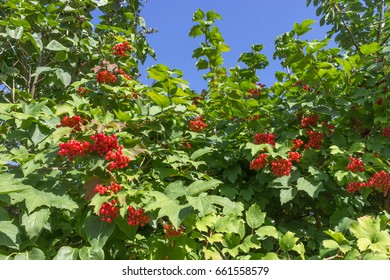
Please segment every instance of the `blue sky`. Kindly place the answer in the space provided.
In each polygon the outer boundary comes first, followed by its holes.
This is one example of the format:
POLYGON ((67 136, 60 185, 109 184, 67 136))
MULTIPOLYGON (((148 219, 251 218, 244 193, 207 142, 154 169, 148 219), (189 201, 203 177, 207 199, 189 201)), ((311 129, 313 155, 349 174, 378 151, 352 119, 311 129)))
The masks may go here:
MULTIPOLYGON (((217 20, 217 25, 221 31, 227 45, 231 48, 230 52, 224 54, 224 61, 227 68, 234 67, 241 53, 250 51, 250 46, 259 43, 264 45, 263 53, 270 59, 270 65, 264 70, 259 71, 260 82, 270 86, 275 82, 274 73, 281 69, 280 64, 272 59, 274 51, 274 41, 275 37, 292 29, 295 22, 301 22, 305 19, 317 19, 314 6, 306 7, 306 0, 243 0, 239 1, 225 0, 148 0, 144 5, 141 14, 146 21, 147 27, 159 29, 157 33, 148 35, 148 41, 157 54, 157 61, 149 58, 141 69, 141 82, 150 83, 147 78, 146 69, 152 65, 158 63, 166 64, 171 68, 176 68, 184 71, 184 78, 190 83, 190 87, 198 92, 206 87, 206 82, 201 78, 204 72, 198 71, 195 66, 196 60, 192 58, 192 51, 199 46, 202 37, 192 38, 187 35, 194 24, 192 20, 193 13, 199 8, 205 11, 214 10, 222 16, 222 21, 217 20)), ((320 27, 317 22, 308 35, 307 39, 323 39, 326 35, 326 28, 320 27)))

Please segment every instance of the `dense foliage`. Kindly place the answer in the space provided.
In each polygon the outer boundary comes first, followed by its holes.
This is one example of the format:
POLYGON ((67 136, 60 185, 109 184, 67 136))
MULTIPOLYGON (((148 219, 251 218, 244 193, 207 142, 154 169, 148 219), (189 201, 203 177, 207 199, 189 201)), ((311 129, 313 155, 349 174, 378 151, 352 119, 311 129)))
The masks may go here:
POLYGON ((331 26, 328 39, 308 41, 303 38, 315 21, 309 20, 294 24, 293 30, 275 38, 275 55, 286 71, 276 73, 277 82, 269 87, 260 83, 257 70, 267 68, 268 60, 262 53, 262 44, 253 45, 250 52, 240 55, 236 68, 226 69, 223 65, 223 52, 230 51, 216 25, 221 16, 213 11, 196 11, 193 16, 194 25, 188 35, 202 41, 193 54, 198 69, 205 70, 208 88, 199 94, 189 88, 180 71, 159 63, 147 70, 154 83, 149 87, 138 80, 138 65, 154 54, 145 39, 153 30, 147 28, 140 12, 142 6, 139 0, 115 1, 72 0, 46 1, 0 1, 0 169, 0 258, 5 259, 390 259, 390 116, 388 88, 390 84, 390 11, 386 1, 331 0, 313 0, 322 22, 331 26), (99 9, 101 22, 93 27, 91 12, 99 9), (329 47, 330 37, 335 39, 339 47, 329 47))

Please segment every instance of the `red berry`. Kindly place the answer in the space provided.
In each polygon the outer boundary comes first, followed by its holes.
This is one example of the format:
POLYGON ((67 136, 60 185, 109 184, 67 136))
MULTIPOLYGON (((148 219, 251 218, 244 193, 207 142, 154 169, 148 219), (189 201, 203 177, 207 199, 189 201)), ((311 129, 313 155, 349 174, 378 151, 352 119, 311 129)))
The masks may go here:
POLYGON ((128 206, 128 212, 127 216, 128 224, 132 226, 138 226, 138 225, 142 227, 146 225, 150 221, 150 217, 145 214, 145 210, 142 208, 138 209, 138 210, 131 206, 128 206))
POLYGON ((99 211, 99 216, 103 217, 100 219, 109 223, 110 223, 116 218, 118 217, 120 209, 119 208, 116 204, 117 203, 114 199, 109 202, 104 202, 101 207, 99 211))
POLYGON ((94 143, 91 145, 90 149, 91 153, 96 151, 100 156, 102 156, 108 153, 108 152, 119 148, 119 145, 115 134, 111 136, 103 134, 104 133, 100 133, 90 136, 91 140, 93 140, 94 143))
POLYGON ((271 172, 278 177, 280 177, 285 176, 283 175, 289 176, 292 168, 292 164, 290 160, 281 158, 271 162, 271 172))
POLYGON ((313 126, 317 125, 317 124, 319 117, 318 115, 314 114, 313 114, 301 119, 301 127, 304 128, 311 126, 313 126))
POLYGON ((130 157, 127 156, 123 154, 123 146, 119 146, 119 148, 115 151, 108 151, 105 158, 107 161, 111 161, 108 166, 108 170, 113 171, 111 170, 118 169, 122 169, 128 166, 128 164, 131 160, 130 157))
POLYGON ((275 146, 275 140, 276 134, 266 133, 258 133, 260 134, 255 134, 254 139, 254 144, 269 144, 273 146, 275 146))
POLYGON ((298 163, 299 162, 301 157, 302 157, 302 154, 298 153, 300 152, 295 152, 291 151, 289 153, 289 158, 287 158, 291 161, 294 161, 298 163))
POLYGON ((349 163, 346 168, 348 170, 355 173, 358 172, 364 172, 365 170, 365 166, 363 161, 359 158, 355 158, 351 156, 350 155, 349 161, 350 159, 349 163))
POLYGON ((73 128, 72 132, 80 131, 81 130, 81 126, 86 122, 79 116, 76 115, 72 117, 66 116, 63 117, 60 122, 62 122, 56 127, 68 127, 73 128))
POLYGON ((376 173, 370 178, 368 182, 368 186, 375 188, 373 189, 378 189, 382 188, 382 189, 384 196, 387 196, 387 194, 390 188, 390 173, 383 171, 385 170, 380 170, 382 171, 376 173))
POLYGON ((300 145, 301 147, 304 143, 302 140, 298 139, 294 139, 293 142, 293 148, 292 146, 291 150, 296 150, 300 148, 300 145))
POLYGON ((263 168, 267 165, 268 161, 267 160, 268 155, 264 153, 260 155, 256 158, 256 159, 250 162, 250 169, 253 170, 259 170, 263 168))
POLYGON ((90 143, 86 141, 81 142, 76 140, 69 140, 68 142, 59 144, 60 149, 58 152, 59 155, 66 156, 71 162, 75 157, 80 156, 85 156, 89 150, 90 146, 90 143))
POLYGON ((390 137, 390 127, 387 127, 383 129, 382 134, 384 137, 390 137))
POLYGON ((112 54, 121 57, 125 57, 127 56, 126 51, 130 51, 132 47, 130 45, 127 41, 125 42, 116 44, 113 48, 113 50, 112 54))
POLYGON ((361 188, 366 187, 367 187, 367 183, 363 182, 350 182, 347 187, 346 190, 347 192, 352 193, 353 193, 360 190, 361 188))
POLYGON ((306 134, 308 135, 309 139, 308 143, 305 146, 306 149, 312 148, 317 149, 321 148, 323 139, 324 138, 324 134, 320 132, 316 131, 306 130, 306 134))
POLYGON ((107 70, 102 70, 104 71, 99 71, 97 74, 97 81, 98 83, 102 83, 106 84, 115 83, 116 81, 116 76, 109 71, 107 70))
POLYGON ((164 236, 166 239, 170 237, 176 237, 181 235, 184 231, 184 227, 181 226, 179 229, 175 229, 175 227, 171 224, 165 224, 164 227, 165 234, 164 236))
POLYGON ((200 132, 204 130, 207 126, 207 124, 205 124, 203 120, 203 116, 199 116, 190 121, 189 129, 192 131, 196 132, 200 132))

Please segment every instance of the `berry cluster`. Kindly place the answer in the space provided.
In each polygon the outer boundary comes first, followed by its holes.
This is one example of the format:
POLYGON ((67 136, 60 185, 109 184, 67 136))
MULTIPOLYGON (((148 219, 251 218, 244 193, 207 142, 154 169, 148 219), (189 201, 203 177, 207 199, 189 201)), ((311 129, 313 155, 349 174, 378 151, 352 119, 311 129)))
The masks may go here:
POLYGON ((207 125, 203 120, 203 116, 199 116, 190 121, 189 129, 192 131, 196 132, 200 132, 204 130, 207 126, 207 125))
POLYGON ((305 143, 300 139, 294 139, 293 142, 293 148, 292 146, 291 150, 297 150, 305 143))
POLYGON ((366 182, 350 182, 347 187, 345 191, 352 193, 358 191, 362 188, 364 187, 368 188, 370 187, 376 190, 381 189, 385 197, 388 193, 390 189, 390 173, 387 172, 383 170, 380 170, 382 171, 376 173, 366 182))
POLYGON ((113 219, 117 218, 120 210, 118 206, 117 205, 117 201, 114 199, 113 199, 109 202, 107 202, 103 203, 99 211, 99 216, 103 217, 100 219, 109 223, 110 223, 114 220, 113 219))
POLYGON ((384 137, 390 137, 390 127, 387 127, 383 129, 382 134, 384 137))
POLYGON ((64 143, 60 143, 59 146, 60 150, 58 152, 59 155, 65 156, 71 161, 78 156, 85 156, 89 150, 90 146, 90 143, 86 141, 69 140, 69 141, 64 143))
POLYGON ((322 122, 322 125, 326 127, 328 131, 328 135, 332 135, 333 133, 333 131, 335 127, 336 126, 332 124, 328 124, 324 122, 322 122))
POLYGON ((96 78, 98 83, 102 83, 106 84, 115 83, 116 81, 116 76, 109 71, 107 70, 102 70, 104 71, 99 71, 96 78))
POLYGON ((250 96, 251 97, 260 96, 260 94, 262 90, 265 86, 264 84, 258 83, 255 88, 249 90, 248 92, 250 96))
POLYGON ((81 96, 85 96, 89 91, 89 90, 90 89, 86 88, 80 86, 77 91, 80 97, 81 96))
POLYGON ((114 72, 117 74, 120 74, 121 75, 128 80, 131 80, 132 78, 131 76, 125 73, 123 69, 120 68, 114 72))
POLYGON ((366 187, 367 187, 367 183, 365 182, 357 182, 353 181, 355 182, 350 182, 347 187, 346 190, 347 192, 352 193, 353 193, 360 190, 361 188, 366 187))
POLYGON ((254 139, 254 144, 269 144, 273 146, 275 146, 275 139, 276 135, 275 134, 267 133, 258 133, 260 134, 255 134, 254 139))
POLYGON ((111 185, 107 186, 105 186, 101 184, 96 185, 94 191, 95 193, 99 193, 102 195, 111 194, 111 192, 115 194, 119 192, 122 188, 122 187, 120 184, 116 183, 111 183, 111 185))
POLYGON ((382 190, 384 194, 384 196, 387 196, 388 191, 390 190, 390 173, 388 173, 383 170, 380 170, 382 171, 376 173, 369 179, 368 183, 367 183, 369 187, 373 187, 376 190, 382 188, 382 190))
POLYGON ((127 56, 126 51, 130 51, 132 47, 131 46, 127 41, 125 42, 116 44, 113 48, 113 50, 112 54, 121 57, 125 57, 127 56))
POLYGON ((310 115, 301 119, 301 127, 304 128, 311 126, 316 126, 319 118, 319 116, 315 114, 311 114, 313 115, 310 115))
POLYGON ((250 169, 253 170, 259 170, 263 168, 267 165, 268 161, 267 160, 268 155, 265 153, 261 154, 260 154, 257 158, 250 162, 250 169))
POLYGON ((119 145, 115 134, 111 136, 103 134, 104 133, 99 133, 94 135, 90 136, 91 140, 95 141, 94 142, 91 146, 90 150, 91 152, 95 152, 95 151, 101 156, 108 153, 108 152, 119 148, 119 145))
POLYGON ((179 236, 184 232, 184 228, 182 227, 178 228, 180 229, 175 229, 173 225, 171 224, 168 224, 164 225, 165 234, 164 236, 167 240, 168 237, 175 237, 179 236))
POLYGON ((302 156, 303 155, 298 152, 289 151, 291 152, 289 152, 289 156, 288 158, 291 162, 294 161, 298 163, 300 160, 302 156))
POLYGON ((137 210, 133 207, 132 206, 128 206, 128 212, 127 216, 128 224, 131 226, 138 226, 138 225, 142 227, 146 225, 150 221, 150 217, 145 214, 145 210, 142 208, 141 208, 137 210))
POLYGON ((59 125, 57 125, 57 129, 59 127, 68 127, 73 128, 72 132, 80 131, 81 130, 81 126, 86 122, 79 116, 76 115, 72 117, 66 116, 64 116, 61 120, 59 125))
POLYGON ((378 98, 376 101, 376 104, 380 106, 381 104, 382 106, 383 100, 382 98, 378 98))
POLYGON ((107 152, 105 159, 105 160, 110 161, 111 161, 108 166, 108 170, 113 171, 111 170, 118 169, 122 169, 128 166, 128 163, 131 161, 129 157, 123 154, 123 146, 119 146, 119 148, 115 151, 112 150, 107 152))
POLYGON ((359 158, 355 158, 351 156, 350 155, 349 162, 349 163, 346 168, 348 170, 355 173, 358 172, 364 172, 365 170, 365 166, 363 161, 359 158))
POLYGON ((289 176, 292 168, 292 164, 290 160, 281 158, 279 159, 277 159, 271 162, 271 172, 278 177, 280 177, 285 176, 283 175, 289 176))
POLYGON ((306 143, 305 148, 307 149, 312 148, 317 149, 321 148, 323 139, 324 138, 324 134, 318 131, 306 130, 306 134, 308 135, 309 139, 308 143, 306 143))

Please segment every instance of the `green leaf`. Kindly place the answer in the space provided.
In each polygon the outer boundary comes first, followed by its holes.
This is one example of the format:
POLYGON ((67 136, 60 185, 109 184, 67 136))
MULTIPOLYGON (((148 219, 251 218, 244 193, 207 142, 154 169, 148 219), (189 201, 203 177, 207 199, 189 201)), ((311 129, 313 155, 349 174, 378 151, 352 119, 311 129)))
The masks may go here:
POLYGON ((164 190, 164 192, 168 197, 172 199, 176 199, 187 194, 187 190, 182 181, 177 181, 170 183, 164 190))
POLYGON ((215 208, 212 202, 212 199, 205 194, 202 194, 197 197, 190 197, 192 196, 187 197, 188 202, 194 209, 195 210, 199 211, 198 215, 199 217, 203 217, 208 214, 215 212, 215 208))
POLYGON ((65 72, 61 69, 57 69, 55 72, 56 75, 58 80, 60 80, 65 87, 67 87, 71 82, 71 75, 67 72, 65 72))
POLYGON ((14 178, 14 174, 5 173, 1 173, 3 174, 0 174, 0 194, 7 194, 15 192, 19 192, 25 190, 30 189, 33 187, 22 184, 19 180, 15 179, 14 178))
POLYGON ((161 64, 157 64, 147 69, 148 75, 149 73, 149 78, 154 79, 157 81, 164 81, 170 78, 169 69, 169 67, 165 65, 161 64))
POLYGON ((368 249, 374 252, 386 252, 390 247, 390 234, 386 231, 380 229, 380 224, 381 222, 379 218, 375 219, 374 217, 370 216, 363 216, 356 221, 351 223, 350 230, 355 237, 358 238, 357 244, 360 251, 364 251, 368 249))
POLYGON ((306 33, 311 30, 310 26, 316 22, 315 20, 305 19, 301 24, 295 23, 293 28, 295 32, 298 36, 304 35, 306 33))
POLYGON ((263 238, 268 236, 273 237, 277 239, 279 237, 279 233, 278 232, 274 226, 263 226, 256 230, 256 232, 259 236, 263 238))
POLYGON ((203 20, 203 19, 205 15, 204 11, 203 11, 200 9, 198 9, 195 13, 194 11, 193 17, 193 21, 199 21, 203 20))
POLYGON ((373 54, 377 52, 381 49, 381 45, 380 44, 376 42, 372 42, 372 43, 360 46, 360 50, 363 55, 369 55, 373 54))
POLYGON ((26 207, 29 213, 31 213, 37 208, 42 206, 51 207, 62 209, 65 209, 71 211, 78 209, 78 205, 67 195, 61 195, 63 196, 56 195, 52 193, 41 191, 34 189, 29 189, 18 193, 11 193, 11 197, 17 202, 25 201, 26 207))
POLYGON ((280 192, 280 199, 281 205, 282 205, 290 201, 294 198, 297 193, 297 190, 295 188, 291 188, 289 189, 281 189, 280 192))
POLYGON ((109 223, 102 221, 100 217, 96 216, 89 216, 86 221, 85 224, 85 231, 87 238, 88 241, 92 247, 103 247, 107 241, 114 231, 115 227, 115 223, 109 223))
POLYGON ((254 204, 253 206, 252 204, 246 212, 246 221, 249 227, 250 227, 253 229, 255 229, 261 226, 264 222, 266 215, 266 213, 262 213, 261 208, 257 205, 254 204))
POLYGON ((11 221, 0 221, 0 245, 12 248, 18 249, 18 245, 20 241, 19 238, 19 231, 18 227, 14 225, 11 221))
POLYGON ((14 260, 45 260, 45 255, 43 251, 37 248, 34 248, 30 251, 26 252, 17 254, 14 258, 14 260))
POLYGON ((225 216, 221 218, 216 222, 215 226, 215 230, 216 232, 229 233, 235 233, 239 234, 242 239, 245 235, 245 224, 243 220, 239 218, 234 215, 228 215, 230 216, 225 216))
POLYGON ((54 256, 54 260, 77 260, 79 255, 79 249, 70 247, 68 246, 62 246, 58 251, 55 257, 54 256))
POLYGON ((46 49, 54 51, 64 51, 68 52, 71 50, 67 47, 66 47, 60 43, 56 40, 54 40, 54 39, 50 41, 46 47, 46 49))
POLYGON ((21 38, 23 34, 24 29, 23 26, 20 26, 15 29, 10 29, 7 25, 6 30, 7 34, 12 38, 17 40, 21 39, 21 38))
POLYGON ((195 37, 199 36, 203 34, 203 29, 200 25, 196 25, 192 27, 189 33, 190 38, 191 37, 195 37))
POLYGON ((323 190, 323 186, 321 182, 318 182, 312 183, 309 181, 303 178, 299 178, 297 181, 297 189, 306 192, 311 198, 315 198, 319 196, 317 195, 323 190))
POLYGON ((206 148, 199 149, 194 152, 190 157, 193 161, 194 160, 206 154, 210 153, 214 151, 214 149, 210 147, 204 147, 206 148))
POLYGON ((89 247, 83 246, 79 251, 79 256, 81 260, 104 260, 104 252, 102 248, 98 247, 89 247))
POLYGON ((280 238, 279 243, 281 250, 287 252, 291 250, 293 250, 296 245, 296 242, 300 239, 296 237, 295 238, 295 233, 288 231, 286 234, 281 237, 280 238))
POLYGON ((47 226, 50 215, 50 210, 46 208, 45 208, 38 210, 30 214, 24 213, 22 217, 22 226, 24 226, 28 237, 33 243, 38 238, 45 226, 47 226))
POLYGON ((203 192, 214 189, 214 188, 223 183, 220 181, 215 179, 211 179, 213 180, 207 181, 198 180, 194 182, 187 187, 187 195, 191 196, 195 196, 203 192))
POLYGON ((324 240, 322 243, 324 248, 331 249, 337 249, 339 248, 339 244, 336 241, 332 240, 324 240))
POLYGON ((170 105, 170 101, 168 97, 166 96, 153 91, 151 91, 147 93, 147 94, 157 105, 163 108, 164 108, 170 105))

